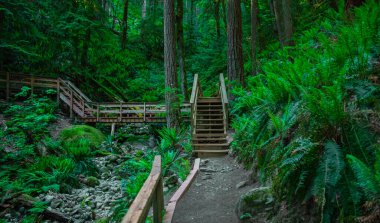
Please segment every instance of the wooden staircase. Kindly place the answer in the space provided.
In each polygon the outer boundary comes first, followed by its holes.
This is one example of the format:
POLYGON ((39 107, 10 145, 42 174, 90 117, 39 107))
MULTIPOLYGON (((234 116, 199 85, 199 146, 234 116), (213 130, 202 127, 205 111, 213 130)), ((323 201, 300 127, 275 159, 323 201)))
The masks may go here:
POLYGON ((203 97, 198 80, 198 75, 195 74, 192 95, 190 103, 192 106, 192 138, 193 152, 200 156, 208 156, 225 155, 228 151, 229 144, 227 140, 228 118, 228 103, 223 75, 221 73, 220 78, 220 90, 218 96, 214 97, 203 97))

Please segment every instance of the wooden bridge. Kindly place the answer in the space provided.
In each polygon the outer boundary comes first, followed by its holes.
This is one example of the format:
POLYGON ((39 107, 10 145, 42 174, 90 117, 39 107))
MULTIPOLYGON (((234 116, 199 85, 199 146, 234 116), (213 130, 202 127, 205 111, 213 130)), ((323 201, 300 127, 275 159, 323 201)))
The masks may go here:
MULTIPOLYGON (((47 78, 30 75, 1 72, 0 75, 0 86, 3 90, 6 101, 13 95, 19 92, 22 86, 30 86, 32 93, 48 88, 55 89, 57 92, 57 102, 63 104, 68 107, 71 119, 75 117, 86 123, 166 123, 166 114, 165 105, 160 103, 150 102, 133 103, 127 102, 94 102, 88 97, 71 82, 60 78, 47 78)), ((188 120, 191 112, 189 103, 183 103, 181 106, 181 114, 183 119, 188 120)))
MULTIPOLYGON (((146 102, 138 103, 116 102, 94 102, 75 86, 72 82, 58 78, 47 78, 30 75, 0 72, 0 90, 3 89, 4 96, 7 101, 11 96, 19 92, 22 86, 30 86, 32 94, 45 88, 56 89, 57 93, 56 97, 57 103, 62 105, 68 108, 71 119, 75 117, 86 123, 166 123, 166 112, 164 104, 146 102)), ((229 144, 227 141, 228 119, 228 101, 223 74, 219 74, 219 90, 217 95, 213 97, 204 97, 202 93, 200 82, 197 74, 195 74, 190 102, 181 104, 181 114, 183 118, 190 118, 192 135, 193 152, 200 156, 208 156, 223 155, 227 153, 229 144)), ((144 223, 153 205, 153 223, 171 223, 174 213, 176 205, 190 186, 198 172, 199 168, 199 158, 195 160, 194 167, 187 178, 170 200, 167 206, 164 208, 163 193, 163 186, 161 164, 161 160, 160 156, 156 156, 149 176, 123 219, 123 223, 144 223)))

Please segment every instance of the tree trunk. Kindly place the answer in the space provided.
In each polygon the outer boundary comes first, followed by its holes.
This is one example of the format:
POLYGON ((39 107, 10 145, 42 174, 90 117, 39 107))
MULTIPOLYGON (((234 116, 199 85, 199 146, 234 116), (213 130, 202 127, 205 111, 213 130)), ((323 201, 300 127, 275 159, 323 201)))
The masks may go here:
POLYGON ((282 0, 283 10, 284 29, 284 44, 285 46, 289 46, 294 45, 294 42, 292 41, 293 27, 291 12, 291 0, 282 0))
POLYGON ((91 31, 89 27, 86 31, 85 36, 83 41, 82 50, 81 61, 81 65, 84 67, 88 65, 88 55, 89 43, 91 39, 91 31))
POLYGON ((142 4, 141 17, 142 21, 141 19, 141 37, 142 41, 144 39, 145 27, 146 20, 147 10, 147 0, 143 0, 142 4))
MULTIPOLYGON (((228 78, 230 82, 229 85, 231 85, 231 82, 237 82, 244 86, 244 76, 243 63, 242 40, 242 22, 240 0, 228 0, 228 24, 227 28, 228 44, 228 78)), ((231 90, 229 92, 230 99, 231 98, 230 94, 231 90)))
POLYGON ((227 24, 227 16, 226 7, 226 3, 225 1, 227 0, 219 0, 222 1, 222 5, 223 17, 222 15, 223 22, 225 26, 226 29, 228 25, 227 24))
POLYGON ((184 50, 184 44, 183 23, 183 16, 184 12, 183 7, 183 0, 177 0, 177 38, 178 50, 179 66, 180 70, 181 86, 181 92, 186 103, 188 100, 187 85, 187 81, 185 69, 184 50))
POLYGON ((291 12, 291 0, 273 0, 273 6, 275 14, 276 21, 278 34, 280 43, 281 43, 281 46, 289 46, 294 44, 292 40, 291 40, 293 32, 293 28, 291 12))
POLYGON ((278 37, 282 47, 283 45, 284 47, 285 40, 283 27, 284 27, 283 23, 282 8, 282 0, 273 0, 273 8, 275 16, 276 25, 277 29, 278 37))
POLYGON ((189 29, 189 39, 192 40, 193 40, 194 36, 194 18, 193 20, 194 16, 195 6, 193 2, 193 0, 190 0, 190 12, 189 29))
POLYGON ((256 75, 257 73, 257 53, 258 33, 258 7, 257 0, 251 0, 251 55, 252 75, 256 75))
POLYGON ((122 27, 121 44, 121 49, 123 49, 123 51, 126 47, 126 45, 128 37, 128 32, 127 34, 128 26, 128 8, 129 0, 125 0, 124 6, 124 10, 122 22, 122 27))
POLYGON ((220 37, 220 0, 215 0, 215 7, 214 14, 216 25, 216 29, 217 39, 221 38, 220 37))
POLYGON ((177 73, 176 68, 175 35, 175 21, 174 0, 164 0, 164 50, 165 72, 165 94, 167 127, 171 128, 179 126, 179 102, 177 94, 178 88, 177 73))

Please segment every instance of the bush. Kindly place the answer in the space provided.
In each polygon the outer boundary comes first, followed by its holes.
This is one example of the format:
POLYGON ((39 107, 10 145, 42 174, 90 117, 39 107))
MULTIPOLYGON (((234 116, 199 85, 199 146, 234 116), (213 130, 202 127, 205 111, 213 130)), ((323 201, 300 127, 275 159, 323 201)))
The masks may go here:
POLYGON ((67 144, 74 143, 80 144, 80 141, 84 139, 88 141, 90 146, 90 147, 94 148, 100 146, 101 143, 106 140, 106 138, 102 132, 97 129, 90 126, 84 125, 76 125, 72 126, 62 130, 59 135, 60 140, 67 144))

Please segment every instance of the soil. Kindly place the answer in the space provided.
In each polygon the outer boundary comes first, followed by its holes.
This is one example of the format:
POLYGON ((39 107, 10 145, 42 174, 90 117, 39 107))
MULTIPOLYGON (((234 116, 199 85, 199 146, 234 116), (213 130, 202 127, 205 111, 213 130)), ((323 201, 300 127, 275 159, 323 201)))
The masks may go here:
POLYGON ((201 160, 201 166, 200 171, 196 178, 187 192, 177 205, 174 215, 173 222, 176 223, 191 223, 195 222, 202 223, 238 223, 239 219, 235 212, 235 207, 239 197, 252 188, 249 181, 249 173, 230 156, 225 156, 223 157, 215 157, 201 160), (236 187, 240 184, 240 188, 236 187))

